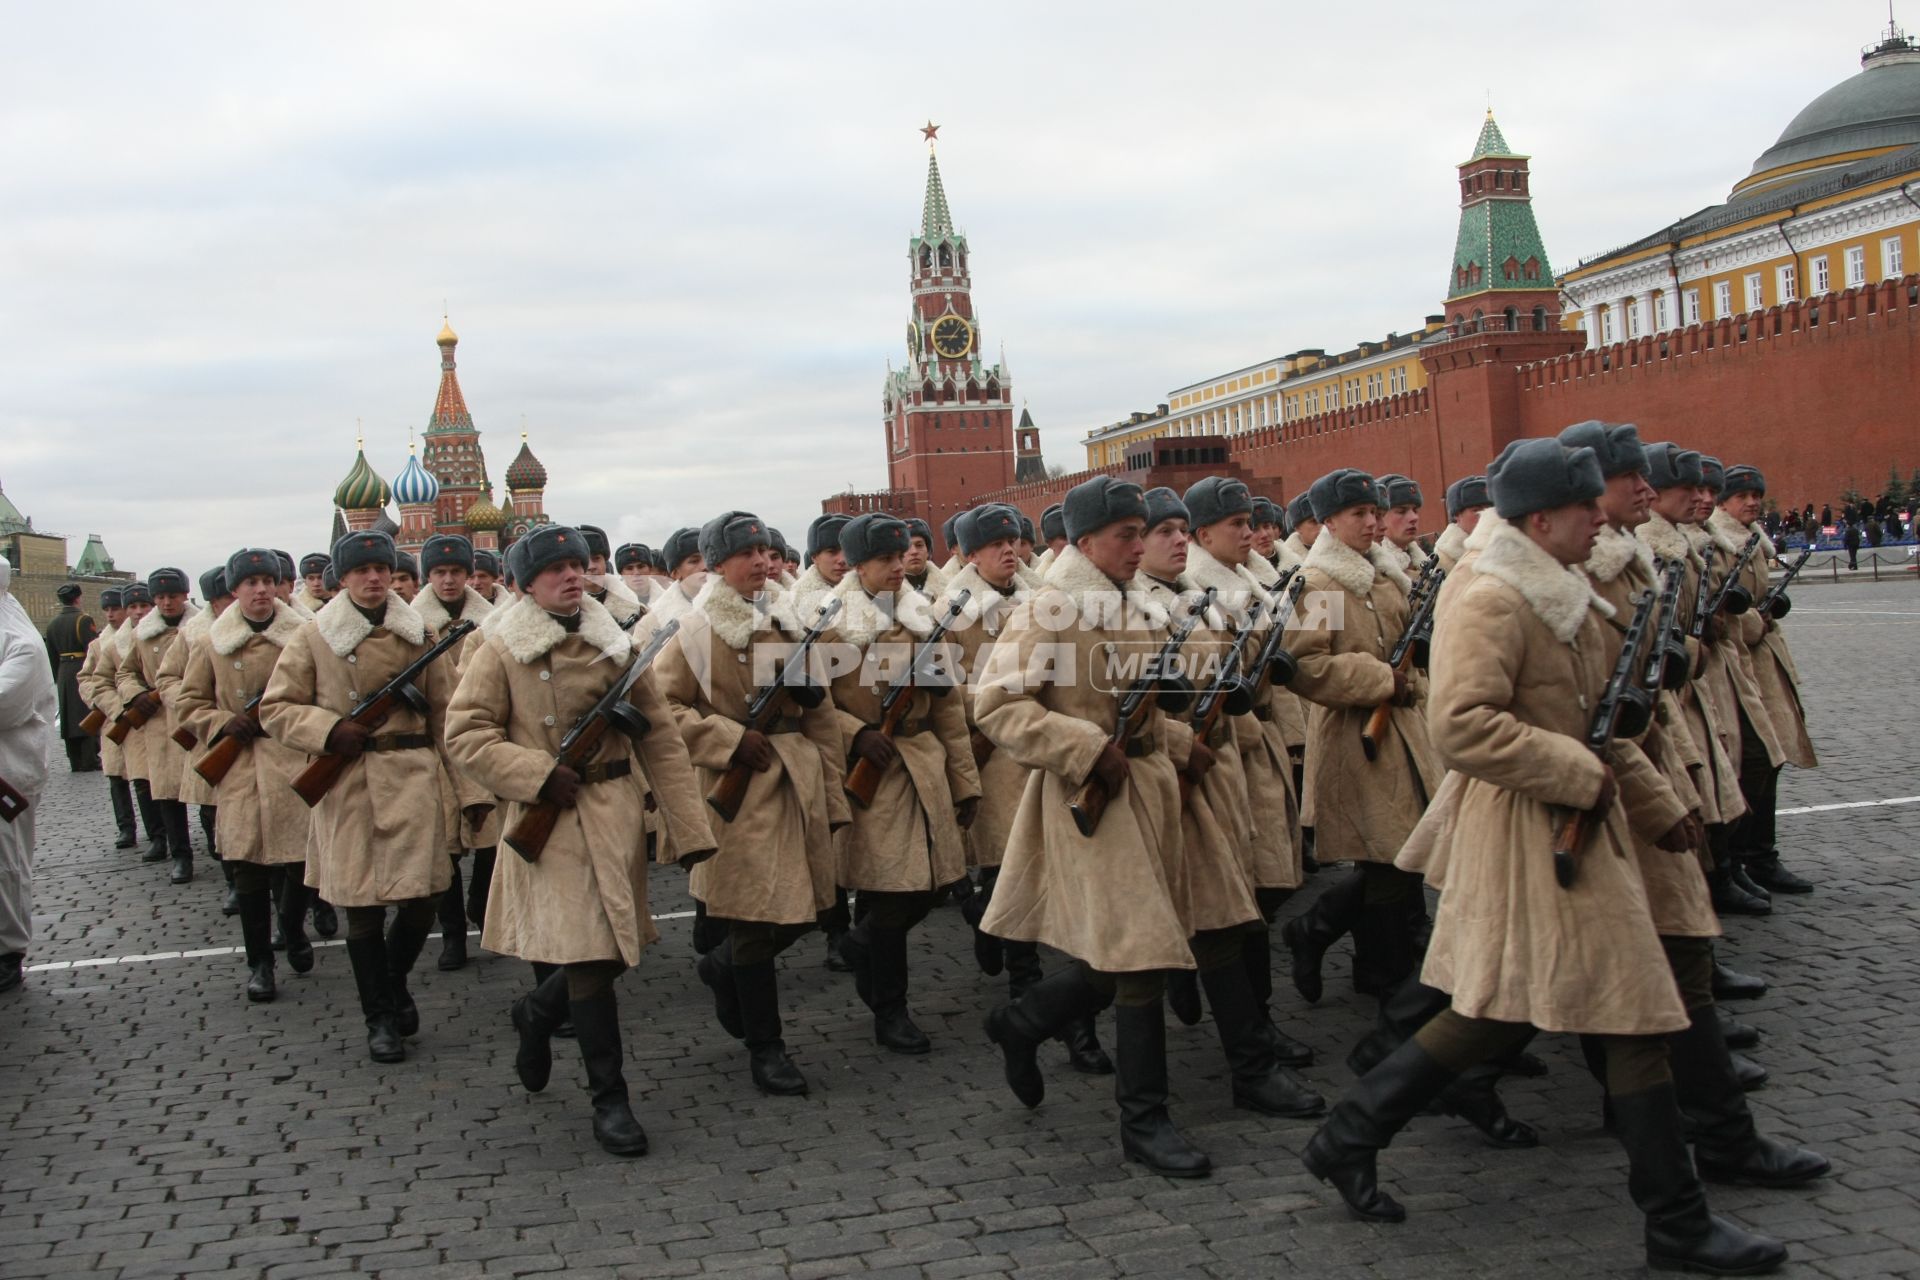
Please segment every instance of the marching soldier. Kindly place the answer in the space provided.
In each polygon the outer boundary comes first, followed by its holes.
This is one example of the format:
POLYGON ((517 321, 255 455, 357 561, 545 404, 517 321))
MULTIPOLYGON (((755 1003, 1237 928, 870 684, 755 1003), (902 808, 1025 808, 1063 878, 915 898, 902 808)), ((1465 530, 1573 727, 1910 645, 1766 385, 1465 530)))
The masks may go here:
POLYGON ((304 931, 306 895, 302 884, 310 814, 291 785, 306 763, 303 754, 264 735, 255 701, 264 692, 280 655, 306 622, 294 607, 278 598, 282 569, 270 548, 245 548, 231 556, 221 574, 232 585, 233 601, 202 632, 181 642, 186 655, 176 698, 177 719, 208 749, 225 738, 238 745, 238 754, 212 793, 217 800, 216 833, 240 918, 248 974, 246 997, 254 1002, 272 1001, 277 993, 272 944, 270 871, 277 868, 292 887, 280 898, 279 923, 290 965, 298 974, 312 970, 315 952, 304 931))
MULTIPOLYGON (((1012 821, 1028 772, 1010 753, 999 751, 979 729, 976 711, 978 684, 994 644, 1014 610, 1033 594, 1015 574, 1019 513, 1008 505, 988 504, 963 513, 954 526, 959 547, 967 560, 937 605, 941 617, 962 590, 970 593, 966 610, 949 635, 967 682, 963 691, 973 753, 980 780, 981 797, 971 824, 963 830, 968 865, 979 870, 979 890, 962 902, 962 914, 972 928, 976 963, 988 977, 1007 972, 1009 1000, 1017 1001, 1043 974, 1035 942, 1000 939, 980 929, 998 878, 1012 821)), ((1113 1074, 1113 1065, 1100 1046, 1091 1014, 1071 1021, 1059 1035, 1073 1069, 1086 1074, 1113 1074)))
POLYGON ((841 545, 841 532, 849 521, 847 516, 828 514, 816 518, 809 526, 807 540, 808 569, 798 580, 792 589, 797 616, 810 618, 842 580, 848 567, 841 545))
POLYGON ((392 591, 404 602, 411 605, 419 593, 420 585, 420 572, 417 560, 411 552, 396 550, 396 564, 392 578, 392 591))
MULTIPOLYGON (((464 775, 452 770, 443 789, 443 819, 450 836, 451 884, 438 900, 437 914, 443 943, 436 967, 441 971, 457 971, 466 964, 469 921, 483 923, 501 830, 498 806, 488 797, 484 819, 477 825, 467 822, 462 800, 479 801, 472 792, 463 797, 455 781, 464 775), (464 890, 459 856, 470 851, 473 857, 471 882, 464 890)), ((482 624, 494 610, 469 584, 474 554, 467 538, 457 535, 434 535, 421 547, 420 562, 428 584, 413 604, 429 630, 439 635, 461 620, 482 624)), ((481 641, 475 631, 444 657, 457 680, 481 641)))
POLYGON ((719 852, 693 869, 689 890, 726 929, 726 939, 700 958, 699 976, 714 992, 718 1021, 731 1034, 747 1043, 754 1085, 773 1095, 804 1094, 809 1084, 785 1053, 774 957, 810 930, 835 901, 835 830, 852 820, 843 789, 841 735, 826 690, 816 683, 776 694, 778 713, 764 730, 747 724, 749 704, 762 684, 776 680, 792 644, 808 629, 819 607, 791 610, 792 593, 779 598, 785 616, 774 617, 763 594, 774 557, 764 522, 746 512, 728 512, 706 523, 699 538, 710 581, 656 662, 656 683, 671 706, 704 789, 737 766, 749 771, 745 794, 734 817, 713 825, 719 852))
POLYGON ((1398 552, 1374 542, 1381 496, 1372 476, 1343 468, 1317 479, 1309 489, 1314 516, 1323 525, 1302 566, 1307 583, 1300 614, 1291 623, 1287 645, 1299 664, 1292 690, 1311 703, 1305 787, 1314 819, 1317 858, 1353 862, 1356 870, 1343 882, 1330 887, 1282 930, 1293 957, 1295 986, 1312 1003, 1322 994, 1320 964, 1326 950, 1347 931, 1354 934, 1354 984, 1364 994, 1386 995, 1414 969, 1426 915, 1420 877, 1395 866, 1393 860, 1423 812, 1443 773, 1428 741, 1419 682, 1387 663, 1389 652, 1409 621, 1408 580, 1397 564, 1398 552), (1370 759, 1362 736, 1381 705, 1391 707, 1383 736, 1370 759))
POLYGON ((332 563, 331 557, 325 553, 313 552, 301 557, 298 567, 302 582, 291 601, 310 613, 317 613, 330 599, 335 589, 326 584, 326 579, 332 563))
MULTIPOLYGON (((212 623, 234 602, 227 588, 223 565, 203 572, 198 579, 200 595, 206 607, 181 624, 178 640, 169 650, 158 671, 155 686, 162 702, 169 707, 169 736, 183 730, 195 741, 192 746, 183 745, 178 786, 180 803, 197 807, 199 823, 209 856, 218 863, 221 859, 217 841, 217 818, 214 792, 195 768, 209 744, 184 723, 176 708, 175 692, 184 673, 192 645, 206 636, 212 623)), ((222 873, 228 884, 228 896, 222 910, 225 915, 237 914, 239 907, 233 886, 232 871, 222 864, 222 873)))
POLYGON ((498 553, 490 550, 477 549, 473 552, 474 564, 469 586, 490 606, 496 606, 508 602, 501 599, 499 583, 502 568, 498 553))
POLYGON ((953 694, 951 665, 936 673, 914 669, 917 650, 936 625, 930 600, 903 584, 912 537, 909 524, 888 516, 869 513, 852 519, 839 533, 848 568, 833 596, 842 604, 833 624, 831 698, 848 762, 864 761, 879 777, 870 806, 854 805, 840 853, 838 884, 858 892, 864 913, 841 942, 841 956, 851 965, 858 992, 874 1013, 874 1040, 897 1053, 924 1054, 932 1045, 908 1013, 908 935, 928 914, 950 885, 966 876, 962 830, 972 824, 979 804, 980 784, 967 730, 964 699, 953 694), (911 681, 910 704, 891 736, 882 730, 882 698, 894 682, 911 681))
POLYGON ((996 746, 1029 770, 983 929, 997 937, 1046 943, 1074 960, 989 1016, 987 1034, 1002 1050, 1008 1084, 1021 1103, 1037 1107, 1046 1093, 1036 1050, 1073 1021, 1114 1005, 1116 1021, 1116 1089, 1123 1154, 1166 1176, 1199 1177, 1211 1172, 1210 1160, 1181 1134, 1168 1116, 1164 1002, 1166 972, 1195 968, 1177 772, 1194 758, 1192 731, 1153 704, 1120 743, 1117 694, 1160 652, 1169 635, 1165 610, 1128 590, 1143 560, 1147 504, 1139 486, 1103 475, 1073 488, 1064 500, 1066 531, 1073 544, 1057 558, 1042 589, 1017 609, 994 646, 975 704, 980 727, 996 746), (1082 834, 1068 806, 1084 785, 1112 798, 1092 835, 1082 834))
POLYGON ((193 878, 192 851, 185 804, 180 800, 180 781, 186 753, 172 737, 168 710, 158 691, 159 671, 170 650, 180 637, 179 627, 198 611, 188 605, 188 575, 176 568, 161 568, 149 574, 147 585, 154 608, 139 621, 115 675, 123 706, 137 707, 148 719, 126 737, 127 744, 140 743, 128 751, 130 761, 138 756, 146 775, 148 793, 165 834, 166 845, 173 862, 169 880, 176 885, 190 882, 193 878))
MULTIPOLYGON (((1803 770, 1817 767, 1818 762, 1808 733, 1797 670, 1777 616, 1750 611, 1736 620, 1784 762, 1772 760, 1755 735, 1743 736, 1741 783, 1749 809, 1732 833, 1735 850, 1749 877, 1770 891, 1792 894, 1811 893, 1813 884, 1784 867, 1777 846, 1775 820, 1778 778, 1782 762, 1803 770)), ((1761 503, 1767 488, 1762 473, 1751 465, 1728 466, 1716 511, 1709 521, 1709 529, 1721 546, 1737 546, 1756 533, 1761 542, 1749 562, 1743 582, 1756 602, 1765 596, 1776 548, 1760 525, 1761 503)))
POLYGON ((419 1014, 406 981, 434 922, 435 900, 451 883, 439 794, 444 716, 453 681, 447 663, 431 662, 412 684, 426 710, 403 698, 376 731, 349 718, 354 705, 383 687, 435 643, 419 614, 389 590, 397 556, 390 536, 372 530, 349 533, 334 546, 331 564, 343 587, 282 649, 261 703, 260 721, 273 739, 308 756, 339 756, 349 762, 337 782, 312 809, 313 852, 304 874, 319 896, 347 913, 347 948, 368 1032, 368 1055, 378 1063, 403 1062, 406 1038, 419 1033, 419 1014), (386 928, 387 907, 395 908, 391 929, 386 928))
POLYGON ((1046 550, 1040 553, 1034 563, 1035 572, 1043 577, 1064 548, 1068 545, 1064 525, 1064 506, 1060 503, 1054 503, 1043 510, 1040 523, 1040 533, 1046 544, 1046 550))
POLYGON ((1593 453, 1548 440, 1515 441, 1489 469, 1491 496, 1508 525, 1494 530, 1466 595, 1435 636, 1432 722, 1441 750, 1465 784, 1443 834, 1448 878, 1422 978, 1451 996, 1451 1005, 1365 1075, 1309 1143, 1302 1160, 1311 1173, 1335 1186, 1357 1217, 1400 1222, 1406 1211, 1377 1185, 1376 1153, 1464 1069, 1501 1056, 1538 1028, 1599 1036, 1616 1135, 1629 1155, 1629 1191, 1645 1216, 1647 1259, 1653 1267, 1750 1275, 1784 1261, 1784 1246, 1712 1216, 1689 1154, 1664 1038, 1689 1023, 1628 850, 1630 815, 1650 816, 1674 798, 1631 743, 1614 743, 1604 760, 1586 747, 1587 723, 1607 687, 1611 665, 1604 606, 1579 571, 1604 520, 1596 501, 1606 486, 1593 453), (1556 880, 1553 834, 1568 811, 1587 813, 1591 829, 1570 887, 1556 880))
POLYGON ((1430 555, 1418 541, 1421 511, 1424 504, 1422 491, 1416 482, 1397 472, 1379 477, 1378 483, 1386 495, 1386 502, 1380 518, 1379 540, 1394 550, 1394 564, 1410 582, 1421 573, 1430 555))
MULTIPOLYGON (((1249 804, 1234 818, 1245 825, 1251 880, 1260 915, 1244 929, 1243 963, 1260 1025, 1283 1066, 1300 1067, 1312 1063, 1312 1050, 1280 1030, 1271 1020, 1271 940, 1267 927, 1304 879, 1299 838, 1299 808, 1290 747, 1282 726, 1288 718, 1303 722, 1296 696, 1251 669, 1253 654, 1248 652, 1246 678, 1259 692, 1259 703, 1243 715, 1231 716, 1249 804)), ((1244 621, 1254 599, 1267 591, 1250 566, 1267 562, 1258 554, 1252 526, 1259 503, 1240 480, 1209 476, 1189 488, 1184 498, 1194 540, 1185 547, 1183 585, 1195 590, 1215 589, 1230 616, 1244 621)), ((1255 649, 1275 620, 1270 614, 1259 639, 1249 639, 1248 650, 1255 649)))
POLYGON ((1451 573, 1465 552, 1467 539, 1474 531, 1483 512, 1491 506, 1485 475, 1471 475, 1455 481, 1445 490, 1445 503, 1449 522, 1436 541, 1434 551, 1442 570, 1451 573))
POLYGON ((1251 521, 1252 533, 1252 555, 1258 557, 1273 570, 1278 571, 1288 566, 1282 563, 1281 541, 1284 535, 1284 514, 1279 506, 1267 497, 1254 496, 1251 521))
POLYGON ((1286 511, 1289 532, 1282 546, 1295 562, 1303 562, 1320 533, 1321 523, 1313 514, 1310 490, 1299 494, 1287 504, 1286 511))
POLYGON ((931 563, 932 530, 927 521, 916 517, 906 521, 910 534, 910 547, 904 558, 905 581, 913 590, 931 601, 941 597, 951 576, 931 563))
POLYGON ((641 599, 626 583, 618 573, 610 573, 610 544, 605 531, 597 526, 581 525, 577 529, 586 539, 590 557, 586 571, 586 591, 588 596, 609 609, 626 630, 630 630, 646 611, 641 599))
POLYGON ((628 543, 616 548, 612 559, 613 566, 623 582, 643 604, 649 603, 657 587, 657 580, 653 575, 652 550, 643 544, 628 543))
MULTIPOLYGON (((1234 1105, 1272 1115, 1303 1118, 1324 1113, 1326 1103, 1278 1061, 1279 1037, 1249 967, 1269 968, 1269 943, 1256 885, 1262 871, 1252 841, 1248 766, 1238 745, 1243 735, 1257 754, 1266 752, 1266 742, 1249 713, 1225 712, 1207 740, 1196 736, 1189 750, 1181 825, 1190 945, 1197 972, 1176 969, 1168 974, 1169 1004, 1188 1026, 1201 1019, 1199 987, 1204 986, 1230 1070, 1234 1105)), ((1169 487, 1147 490, 1145 549, 1135 589, 1170 615, 1183 612, 1209 586, 1226 591, 1196 624, 1182 652, 1184 670, 1196 672, 1195 687, 1212 683, 1231 643, 1231 612, 1249 607, 1249 582, 1208 559, 1204 584, 1187 572, 1193 550, 1187 532, 1191 511, 1169 487)), ((1241 482, 1213 476, 1191 487, 1215 546, 1245 552, 1250 543, 1251 497, 1241 482)), ((1263 800, 1272 798, 1263 775, 1263 800)))
POLYGON ((668 582, 655 594, 647 616, 636 629, 636 636, 643 644, 661 625, 688 612, 707 579, 706 566, 700 550, 700 529, 682 528, 675 531, 663 544, 662 557, 667 566, 668 582))
MULTIPOLYGON (((114 633, 112 650, 106 654, 96 678, 98 686, 89 691, 89 703, 102 710, 111 726, 125 710, 126 701, 119 689, 119 669, 135 646, 135 632, 153 610, 153 595, 145 582, 133 582, 122 588, 126 617, 114 633)), ((141 828, 149 841, 141 860, 147 863, 166 862, 170 856, 166 828, 150 785, 146 739, 137 731, 130 731, 118 745, 119 757, 132 790, 141 828)))
MULTIPOLYGON (((117 712, 117 692, 113 687, 113 675, 119 659, 118 638, 128 619, 121 588, 103 589, 100 602, 107 625, 89 646, 77 679, 81 697, 90 710, 98 710, 109 723, 117 712)), ((123 751, 121 746, 102 736, 98 739, 101 767, 106 779, 116 826, 115 849, 131 849, 138 843, 133 795, 128 779, 123 751)))
POLYGON ((513 857, 500 866, 482 941, 491 950, 562 968, 514 1005, 512 1018, 520 1039, 515 1068, 529 1092, 544 1089, 551 1070, 551 1035, 570 1014, 593 1098, 593 1137, 611 1154, 636 1157, 647 1151, 646 1134, 631 1112, 614 982, 658 936, 648 911, 646 851, 640 835, 646 792, 634 766, 643 766, 684 865, 710 857, 714 845, 673 714, 643 671, 624 699, 643 718, 645 727, 604 732, 592 760, 577 768, 557 760, 560 741, 616 685, 635 658, 631 639, 614 614, 587 593, 587 540, 580 531, 550 524, 527 534, 516 570, 525 594, 468 646, 465 671, 448 714, 448 746, 457 767, 508 803, 507 830, 535 805, 556 806, 560 820, 537 858, 513 857))
POLYGON ((55 592, 60 608, 46 629, 45 641, 60 706, 60 732, 71 772, 80 773, 100 770, 98 739, 80 726, 90 712, 80 693, 78 677, 88 649, 99 633, 95 621, 76 606, 83 592, 78 584, 64 583, 55 592))
POLYGON ((943 544, 949 551, 949 557, 940 568, 951 579, 964 565, 965 561, 961 548, 957 530, 958 522, 965 513, 964 510, 953 515, 943 522, 942 531, 943 544))

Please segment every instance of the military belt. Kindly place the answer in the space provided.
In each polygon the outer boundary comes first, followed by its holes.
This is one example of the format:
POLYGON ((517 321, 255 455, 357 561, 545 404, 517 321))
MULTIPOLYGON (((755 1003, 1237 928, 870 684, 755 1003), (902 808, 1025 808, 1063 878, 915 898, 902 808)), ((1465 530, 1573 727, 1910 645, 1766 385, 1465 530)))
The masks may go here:
POLYGON ((82 659, 86 656, 84 651, 78 652, 62 652, 57 655, 61 659, 82 659))
POLYGON ((1124 754, 1129 758, 1140 758, 1153 754, 1156 749, 1155 745, 1147 735, 1141 734, 1128 739, 1125 745, 1124 754))
POLYGON ((577 772, 582 785, 614 780, 628 776, 632 771, 632 760, 624 757, 617 760, 598 762, 587 766, 577 772))
POLYGON ((369 739, 364 748, 364 751, 373 753, 432 748, 432 741, 430 735, 425 733, 398 733, 386 735, 376 736, 369 739))

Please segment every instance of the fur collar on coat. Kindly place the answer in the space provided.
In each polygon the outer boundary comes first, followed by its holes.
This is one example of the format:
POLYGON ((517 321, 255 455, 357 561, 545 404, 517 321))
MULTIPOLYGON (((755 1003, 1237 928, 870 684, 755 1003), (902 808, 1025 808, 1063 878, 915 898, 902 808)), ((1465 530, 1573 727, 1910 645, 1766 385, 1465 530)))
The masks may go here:
MULTIPOLYGON (((374 631, 374 626, 354 606, 347 592, 342 590, 315 615, 313 620, 325 644, 336 656, 344 658, 374 631)), ((425 624, 418 612, 396 594, 388 593, 383 628, 410 644, 421 644, 426 634, 425 624)))
MULTIPOLYGON (((526 665, 543 657, 562 641, 569 632, 529 596, 524 596, 504 610, 488 629, 488 638, 517 662, 526 665)), ((605 605, 582 593, 578 634, 617 667, 624 667, 632 656, 632 640, 605 605)))
POLYGON ((226 656, 238 651, 255 633, 261 635, 278 648, 283 648, 307 619, 285 602, 275 600, 273 615, 266 629, 257 633, 246 623, 245 616, 237 605, 231 606, 210 626, 208 633, 210 645, 216 654, 226 656))
POLYGON ((1595 594, 1583 571, 1560 564, 1529 537, 1508 525, 1495 532, 1476 563, 1476 573, 1505 583, 1517 591, 1560 642, 1569 643, 1577 635, 1589 609, 1597 610, 1605 617, 1613 617, 1614 609, 1595 594))

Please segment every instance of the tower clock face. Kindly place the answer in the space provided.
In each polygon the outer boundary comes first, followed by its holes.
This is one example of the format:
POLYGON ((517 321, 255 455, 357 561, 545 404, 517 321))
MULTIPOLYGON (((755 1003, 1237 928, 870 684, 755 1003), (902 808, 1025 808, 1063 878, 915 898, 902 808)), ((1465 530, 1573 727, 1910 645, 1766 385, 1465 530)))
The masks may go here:
POLYGON ((970 351, 973 341, 973 328, 965 319, 954 315, 947 315, 935 322, 932 331, 933 345, 940 355, 952 359, 956 359, 965 355, 970 351))

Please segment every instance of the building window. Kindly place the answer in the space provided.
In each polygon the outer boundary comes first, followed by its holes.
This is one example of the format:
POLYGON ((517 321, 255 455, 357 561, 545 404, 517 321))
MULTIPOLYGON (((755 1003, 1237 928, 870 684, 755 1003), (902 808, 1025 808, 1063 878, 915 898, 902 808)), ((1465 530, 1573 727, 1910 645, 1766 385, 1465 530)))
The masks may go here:
POLYGON ((1701 319, 1699 289, 1688 289, 1683 293, 1684 323, 1690 325, 1699 324, 1701 319))
POLYGON ((1811 260, 1813 291, 1815 295, 1824 294, 1831 291, 1831 284, 1829 264, 1828 258, 1824 255, 1811 260))
POLYGON ((1866 281, 1865 250, 1863 246, 1856 246, 1848 249, 1845 256, 1846 272, 1846 286, 1850 288, 1862 286, 1866 281))
POLYGON ((1637 301, 1630 300, 1626 304, 1626 335, 1629 340, 1636 338, 1640 335, 1640 309, 1637 301))
POLYGON ((1783 304, 1797 299, 1797 274, 1794 264, 1785 264, 1777 268, 1776 274, 1777 296, 1779 303, 1783 304))
POLYGON ((1746 296, 1746 303, 1748 311, 1758 311, 1764 308, 1762 277, 1760 273, 1756 272, 1747 274, 1745 278, 1746 296))
POLYGON ((1899 235, 1882 240, 1883 279, 1898 279, 1903 273, 1903 243, 1899 235))
POLYGON ((1664 331, 1671 327, 1669 323, 1669 316, 1668 297, 1663 293, 1655 299, 1655 331, 1664 331))
POLYGON ((1731 285, 1730 281, 1720 281, 1715 284, 1715 295, 1716 319, 1723 319, 1729 317, 1733 310, 1731 285))
POLYGON ((1601 313, 1601 340, 1603 344, 1612 344, 1615 340, 1615 312, 1611 308, 1601 313))

